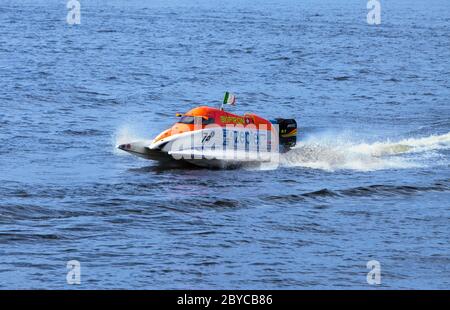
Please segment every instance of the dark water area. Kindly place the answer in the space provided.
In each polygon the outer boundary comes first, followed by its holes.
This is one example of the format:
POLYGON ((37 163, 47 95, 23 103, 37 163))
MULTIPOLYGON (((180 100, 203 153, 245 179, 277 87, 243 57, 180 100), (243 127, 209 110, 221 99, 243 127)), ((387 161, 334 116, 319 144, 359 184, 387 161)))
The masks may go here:
POLYGON ((65 1, 1 1, 0 10, 0 288, 64 288, 227 289, 375 288, 448 289, 450 284, 450 102, 450 4, 446 1, 382 1, 382 23, 376 27, 366 23, 366 1, 184 1, 81 1, 81 25, 67 25, 65 1), (282 156, 280 166, 227 170, 211 170, 192 167, 166 167, 119 151, 115 145, 137 139, 150 139, 176 121, 174 115, 202 104, 218 106, 226 89, 237 94, 237 106, 227 108, 234 113, 255 112, 264 117, 296 118, 299 125, 298 146, 282 156), (379 260, 382 270, 382 283, 376 287, 366 283, 367 261, 379 260), (66 284, 66 262, 77 259, 81 265, 81 285, 73 286, 66 284))

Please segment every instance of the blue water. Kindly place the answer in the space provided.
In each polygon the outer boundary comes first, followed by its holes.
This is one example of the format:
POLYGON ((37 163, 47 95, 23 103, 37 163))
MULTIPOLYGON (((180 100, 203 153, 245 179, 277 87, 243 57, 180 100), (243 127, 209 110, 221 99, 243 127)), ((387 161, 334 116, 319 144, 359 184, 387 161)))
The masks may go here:
POLYGON ((450 285, 450 60, 450 3, 446 0, 418 1, 382 1, 382 25, 371 26, 366 23, 366 1, 210 1, 81 1, 81 25, 67 25, 65 1, 31 0, 1 0, 0 11, 0 288, 104 288, 187 289, 233 288, 252 289, 381 288, 448 289, 450 285), (218 105, 226 89, 237 94, 237 106, 228 108, 236 113, 255 112, 268 118, 279 117, 296 118, 300 128, 298 147, 283 156, 279 168, 220 170, 164 167, 121 152, 114 147, 129 140, 150 139, 175 121, 174 115, 201 104, 218 105), (81 263, 81 285, 66 284, 66 262, 75 259, 81 263), (368 260, 378 260, 381 265, 381 284, 373 287, 366 282, 368 260))

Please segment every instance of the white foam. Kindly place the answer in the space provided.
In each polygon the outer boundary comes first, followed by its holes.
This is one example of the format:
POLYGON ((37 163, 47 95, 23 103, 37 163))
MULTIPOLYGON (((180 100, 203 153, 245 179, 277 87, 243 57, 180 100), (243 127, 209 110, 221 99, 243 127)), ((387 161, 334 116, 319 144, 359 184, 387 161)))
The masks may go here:
POLYGON ((428 137, 420 138, 410 138, 406 139, 396 142, 390 142, 389 140, 385 142, 378 142, 370 144, 363 143, 363 144, 356 145, 351 148, 351 151, 357 152, 365 154, 369 154, 373 156, 378 156, 393 155, 411 152, 422 152, 446 148, 450 147, 450 133, 442 135, 433 135, 428 137))
POLYGON ((328 135, 311 136, 304 141, 301 141, 297 146, 287 153, 281 156, 281 164, 284 166, 295 166, 332 171, 344 169, 363 171, 368 171, 386 169, 395 169, 419 167, 424 165, 424 158, 430 157, 430 153, 440 149, 446 149, 450 148, 450 133, 442 135, 433 135, 428 137, 404 139, 396 142, 392 142, 388 140, 371 143, 354 142, 348 135, 328 135), (407 156, 411 154, 415 154, 415 156, 407 156))
POLYGON ((114 137, 115 145, 121 145, 119 144, 129 143, 133 141, 142 140, 144 140, 135 129, 130 126, 126 125, 124 125, 119 128, 115 133, 114 137))
POLYGON ((112 143, 114 147, 114 152, 119 155, 124 155, 128 153, 126 153, 117 149, 117 147, 121 144, 129 143, 133 142, 137 142, 141 141, 142 143, 147 145, 151 142, 147 138, 142 137, 145 136, 141 133, 135 128, 129 125, 123 125, 117 129, 112 138, 113 139, 112 143))

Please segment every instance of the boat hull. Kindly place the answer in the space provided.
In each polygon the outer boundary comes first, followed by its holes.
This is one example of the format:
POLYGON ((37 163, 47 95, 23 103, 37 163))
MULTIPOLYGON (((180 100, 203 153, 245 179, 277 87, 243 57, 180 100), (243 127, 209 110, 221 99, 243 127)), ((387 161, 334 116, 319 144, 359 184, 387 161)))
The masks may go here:
POLYGON ((152 143, 148 141, 137 141, 119 145, 118 148, 129 153, 146 159, 164 162, 178 160, 187 162, 200 167, 226 169, 247 166, 254 167, 269 162, 273 162, 277 160, 278 152, 278 143, 269 139, 272 136, 267 131, 263 132, 258 130, 250 130, 243 128, 237 128, 229 129, 217 127, 186 132, 170 136, 152 143))

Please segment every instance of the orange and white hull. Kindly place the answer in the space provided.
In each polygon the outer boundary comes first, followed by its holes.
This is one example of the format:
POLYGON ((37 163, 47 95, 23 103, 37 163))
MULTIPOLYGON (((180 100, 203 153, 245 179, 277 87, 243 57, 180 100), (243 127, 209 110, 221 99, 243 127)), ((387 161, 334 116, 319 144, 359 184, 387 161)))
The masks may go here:
MULTIPOLYGON (((198 166, 207 167, 226 168, 247 165, 253 165, 268 162, 277 162, 280 149, 278 129, 276 125, 264 119, 252 114, 247 114, 242 117, 217 109, 206 107, 200 107, 187 112, 182 119, 170 128, 159 135, 151 142, 144 142, 140 141, 123 144, 118 146, 119 149, 144 158, 163 162, 177 160, 188 162, 198 166)), ((286 138, 296 133, 296 123, 295 128, 286 134, 286 138)))

